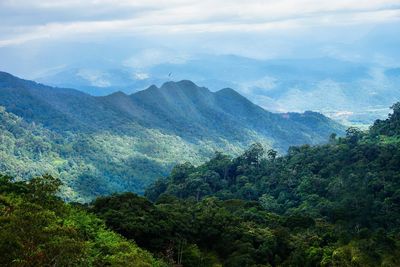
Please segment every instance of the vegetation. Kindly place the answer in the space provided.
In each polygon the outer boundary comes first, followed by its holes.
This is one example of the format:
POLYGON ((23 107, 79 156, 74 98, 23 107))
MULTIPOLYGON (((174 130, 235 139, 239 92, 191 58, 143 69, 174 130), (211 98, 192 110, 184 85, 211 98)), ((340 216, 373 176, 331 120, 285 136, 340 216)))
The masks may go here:
POLYGON ((155 260, 150 253, 138 247, 133 243, 106 228, 103 221, 78 206, 64 203, 61 199, 55 196, 61 183, 58 179, 47 176, 33 178, 28 182, 13 182, 9 176, 0 176, 0 266, 7 266, 133 266, 137 267, 164 266, 162 262, 155 260))
POLYGON ((128 190, 136 192, 143 193, 144 187, 153 181, 154 177, 167 175, 174 163, 179 162, 183 159, 199 163, 205 156, 195 155, 198 150, 195 145, 187 144, 178 137, 161 133, 160 131, 143 129, 142 133, 135 136, 116 135, 109 132, 95 133, 77 133, 69 132, 62 134, 49 130, 42 126, 30 123, 0 107, 0 172, 12 176, 19 180, 24 180, 47 173, 60 178, 63 182, 61 190, 61 195, 64 199, 83 202, 90 201, 93 197, 119 191, 124 191, 128 190), (142 142, 141 134, 157 142, 142 142))
POLYGON ((273 114, 262 109, 231 89, 225 89, 215 93, 197 86, 190 81, 170 82, 159 88, 153 86, 146 90, 130 95, 118 93, 103 97, 94 97, 72 89, 54 88, 21 79, 0 71, 0 171, 21 180, 48 173, 63 180, 62 197, 67 200, 87 202, 100 195, 106 195, 115 192, 131 191, 142 194, 145 188, 158 177, 167 175, 175 164, 189 161, 195 164, 200 164, 210 158, 216 149, 220 149, 231 155, 240 155, 255 139, 267 147, 273 147, 284 153, 289 145, 324 142, 332 131, 342 132, 341 126, 318 113, 308 112, 301 114, 273 114))
POLYGON ((66 203, 56 196, 61 184, 59 180, 47 175, 27 181, 11 181, 10 177, 2 176, 0 180, 0 265, 9 266, 196 266, 202 267, 215 266, 367 266, 400 266, 400 105, 396 104, 387 120, 376 122, 367 133, 350 127, 345 138, 332 135, 327 145, 291 147, 285 157, 272 150, 265 151, 261 144, 254 144, 241 155, 235 158, 219 153, 198 168, 189 163, 177 165, 168 177, 157 181, 146 190, 146 198, 132 193, 123 193, 100 197, 86 205, 66 203))
MULTIPOLYGON (((226 266, 232 266, 227 262, 236 255, 235 250, 247 246, 245 251, 238 254, 252 260, 243 265, 265 264, 291 266, 398 266, 400 253, 400 197, 400 104, 394 104, 392 113, 387 120, 376 122, 368 132, 362 132, 354 128, 349 128, 346 137, 338 138, 333 134, 328 145, 291 147, 287 155, 280 157, 272 150, 265 152, 260 144, 255 144, 242 155, 235 159, 217 152, 214 158, 199 167, 195 167, 188 163, 176 166, 168 178, 159 180, 146 190, 146 196, 156 202, 154 209, 166 210, 171 214, 178 210, 186 210, 184 219, 185 223, 176 223, 177 226, 188 224, 191 234, 179 234, 195 244, 203 251, 213 251, 226 266), (267 237, 243 237, 247 231, 251 233, 268 233, 277 247, 269 245, 269 254, 260 254, 260 247, 267 237), (202 223, 203 213, 209 212, 215 215, 202 223), (222 235, 212 238, 206 233, 217 233, 222 235), (236 234, 223 232, 234 229, 236 234), (223 238, 232 237, 231 243, 223 238), (223 250, 227 248, 232 255, 223 250), (255 241, 262 240, 261 244, 255 241)), ((107 209, 98 209, 99 202, 95 202, 95 210, 116 231, 133 233, 122 224, 123 220, 111 221, 107 209)), ((141 245, 154 251, 155 248, 146 244, 141 245)), ((110 205, 110 210, 121 210, 110 205)))
POLYGON ((149 250, 171 264, 176 263, 186 266, 361 266, 399 266, 398 231, 389 232, 385 229, 360 229, 357 233, 322 218, 313 218, 303 214, 280 215, 267 211, 259 202, 239 200, 220 200, 214 197, 208 197, 198 202, 193 199, 181 200, 166 195, 154 204, 143 198, 130 193, 96 199, 91 209, 104 219, 109 227, 129 238, 134 238, 140 246, 149 250))
POLYGON ((343 138, 332 133, 327 144, 315 146, 307 145, 290 147, 286 156, 264 146, 277 135, 288 141, 293 136, 304 141, 306 133, 319 137, 312 128, 332 129, 324 118, 314 113, 290 114, 280 117, 261 111, 232 90, 226 89, 214 94, 185 82, 188 87, 183 91, 174 84, 167 84, 165 89, 151 88, 133 97, 119 94, 99 99, 62 89, 59 93, 37 84, 30 90, 31 82, 7 78, 0 82, 3 103, 14 103, 16 87, 23 105, 8 106, 21 118, 0 107, 0 170, 7 176, 0 176, 0 266, 223 266, 231 267, 292 266, 400 266, 400 103, 393 105, 393 113, 385 120, 379 120, 366 132, 350 127, 343 138), (165 174, 173 163, 183 159, 194 161, 175 165, 168 177, 157 180, 146 189, 145 197, 128 192, 98 197, 88 204, 64 202, 73 199, 86 202, 96 196, 116 191, 139 191, 151 181, 151 176, 165 174), (218 152, 208 161, 196 167, 200 159, 220 144, 230 152, 239 152, 248 139, 261 136, 266 143, 256 143, 237 157, 218 152), (154 124, 135 121, 116 107, 124 109, 139 100, 146 105, 135 107, 140 114, 154 124), (253 126, 242 132, 226 112, 236 99, 242 105, 237 109, 238 123, 246 121, 253 126), (83 110, 74 114, 64 106, 61 96, 77 106, 78 97, 88 101, 83 110), (49 102, 30 102, 44 91, 49 102), (104 108, 87 120, 89 110, 99 105, 104 108), (285 122, 271 126, 269 134, 263 133, 264 126, 281 120, 285 122), (215 109, 224 111, 219 113, 207 106, 210 100, 219 102, 215 109), (179 136, 172 130, 175 126, 180 130, 186 129, 185 135, 179 136), (152 113, 140 113, 147 104, 152 113), (186 114, 198 120, 183 121, 186 114), (190 101, 176 104, 172 99, 190 101), (245 134, 245 139, 233 140, 245 134), (200 152, 195 156, 189 156, 193 152, 200 152))

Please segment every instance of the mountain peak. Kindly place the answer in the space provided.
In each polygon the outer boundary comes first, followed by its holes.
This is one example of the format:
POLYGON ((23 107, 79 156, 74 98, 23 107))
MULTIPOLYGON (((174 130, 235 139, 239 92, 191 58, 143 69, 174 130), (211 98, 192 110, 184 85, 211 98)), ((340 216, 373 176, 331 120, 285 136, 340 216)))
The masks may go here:
POLYGON ((0 82, 6 83, 4 82, 9 82, 24 81, 24 80, 15 76, 11 74, 6 72, 0 71, 0 82))
POLYGON ((236 101, 237 103, 241 103, 245 105, 252 106, 252 107, 255 106, 253 103, 244 96, 239 93, 235 90, 231 88, 225 88, 214 93, 218 96, 218 97, 231 100, 232 101, 236 101))
POLYGON ((238 93, 238 92, 231 88, 224 88, 222 89, 217 91, 216 93, 218 94, 227 95, 227 94, 231 95, 233 94, 242 96, 238 93))
POLYGON ((156 94, 160 94, 179 93, 179 94, 183 93, 185 94, 193 92, 210 92, 207 88, 198 86, 193 82, 189 80, 182 80, 180 81, 169 81, 164 83, 161 87, 157 87, 156 85, 152 85, 146 89, 139 91, 135 93, 131 94, 131 96, 140 95, 156 94))
POLYGON ((173 87, 174 88, 178 87, 183 88, 199 88, 195 83, 189 80, 183 80, 179 81, 176 82, 174 81, 169 81, 164 83, 161 87, 162 89, 171 88, 173 87))
POLYGON ((11 74, 6 72, 0 71, 0 78, 17 78, 11 74))
POLYGON ((191 94, 193 93, 197 94, 199 93, 204 94, 211 93, 208 88, 204 87, 201 87, 197 85, 193 82, 189 80, 181 80, 181 81, 174 82, 176 81, 170 81, 163 84, 160 88, 161 90, 172 91, 176 92, 177 93, 191 94))
POLYGON ((148 90, 158 90, 159 88, 155 85, 151 85, 151 86, 146 89, 148 90))
POLYGON ((129 96, 128 95, 121 91, 117 91, 113 93, 105 96, 96 97, 100 99, 108 99, 112 100, 110 99, 117 100, 126 99, 128 98, 129 100, 129 96))
POLYGON ((23 87, 33 87, 44 86, 40 84, 33 81, 23 79, 15 76, 11 74, 6 72, 0 71, 0 86, 3 87, 14 87, 18 88, 23 87))
POLYGON ((128 95, 121 91, 117 91, 113 93, 108 96, 111 96, 118 97, 116 96, 121 97, 125 97, 128 95))

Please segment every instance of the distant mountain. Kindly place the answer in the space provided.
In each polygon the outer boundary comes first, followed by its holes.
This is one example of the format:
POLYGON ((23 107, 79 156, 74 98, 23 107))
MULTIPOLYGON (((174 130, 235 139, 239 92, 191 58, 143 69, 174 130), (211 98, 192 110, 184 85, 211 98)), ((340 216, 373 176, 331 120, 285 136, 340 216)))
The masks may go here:
MULTIPOLYGON (((151 86, 147 89, 130 95, 120 92, 101 97, 96 97, 71 89, 56 88, 17 78, 7 73, 0 73, 0 106, 6 107, 1 116, 13 119, 6 123, 15 127, 4 127, 1 136, 9 136, 14 144, 20 143, 11 150, 2 146, 2 157, 17 161, 24 159, 33 163, 42 162, 54 162, 43 169, 60 175, 66 183, 66 197, 73 199, 80 198, 86 199, 96 195, 129 190, 142 192, 144 186, 160 175, 165 175, 173 165, 179 162, 190 161, 200 163, 217 150, 236 155, 253 142, 259 142, 270 148, 274 148, 283 153, 292 145, 320 143, 326 141, 332 132, 343 133, 343 126, 315 112, 277 114, 269 112, 254 104, 232 89, 228 88, 213 92, 190 81, 170 82, 164 83, 161 87, 151 86), (28 139, 30 135, 41 138, 41 133, 48 138, 43 139, 38 148, 28 139), (11 121, 22 121, 16 124, 11 121)), ((0 169, 25 179, 32 171, 19 169, 16 165, 11 164, 0 169)))
POLYGON ((179 63, 164 63, 140 69, 114 65, 97 67, 93 66, 66 66, 61 69, 47 73, 43 73, 40 77, 33 77, 38 81, 55 86, 75 88, 94 95, 106 95, 112 92, 121 91, 129 94, 148 87, 153 84, 160 85, 167 81, 174 80, 188 79, 208 87, 212 92, 225 87, 235 88, 242 94, 258 105, 275 112, 303 112, 307 110, 313 110, 348 124, 357 125, 371 124, 376 118, 385 118, 389 111, 388 107, 395 101, 400 99, 400 79, 399 68, 377 63, 367 63, 327 57, 303 59, 289 59, 257 60, 243 57, 228 55, 214 56, 202 55, 179 63))
POLYGON ((145 73, 135 72, 127 68, 121 66, 120 68, 114 68, 106 69, 96 68, 98 69, 81 67, 64 68, 59 70, 43 74, 35 79, 36 81, 54 86, 60 87, 75 88, 95 96, 104 96, 119 91, 123 91, 126 93, 131 93, 138 89, 144 89, 153 83, 157 83, 165 81, 148 77, 145 73))

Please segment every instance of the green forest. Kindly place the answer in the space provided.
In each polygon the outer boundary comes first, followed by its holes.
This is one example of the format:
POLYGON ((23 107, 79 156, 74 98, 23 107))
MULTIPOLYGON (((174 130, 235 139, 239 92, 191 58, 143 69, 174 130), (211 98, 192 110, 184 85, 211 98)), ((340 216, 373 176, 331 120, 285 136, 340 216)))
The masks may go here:
POLYGON ((2 176, 0 182, 0 265, 5 266, 209 266, 243 267, 248 266, 400 266, 400 102, 392 106, 393 111, 386 120, 377 120, 367 132, 350 127, 342 138, 332 134, 326 144, 314 146, 307 145, 290 147, 286 155, 280 155, 274 150, 266 150, 259 144, 255 143, 240 156, 234 157, 218 152, 208 161, 198 166, 187 163, 175 165, 168 177, 161 178, 148 187, 143 197, 129 192, 99 197, 86 204, 64 202, 59 196, 61 181, 48 175, 40 176, 27 181, 18 181, 8 176, 2 176))
POLYGON ((79 206, 64 202, 55 195, 58 191, 61 184, 60 180, 47 175, 31 179, 29 182, 13 182, 10 176, 0 176, 0 266, 144 266, 167 266, 161 261, 157 260, 148 252, 138 247, 135 243, 108 229, 103 221, 79 206))
POLYGON ((273 147, 283 154, 289 146, 307 143, 316 145, 325 141, 331 132, 344 133, 345 127, 317 112, 291 113, 285 114, 271 113, 254 104, 231 88, 212 92, 189 81, 169 82, 158 88, 155 85, 131 95, 127 95, 120 92, 101 97, 91 96, 76 90, 51 87, 18 78, 10 74, 0 71, 0 173, 6 174, 22 181, 46 173, 59 178, 63 183, 61 190, 63 198, 68 201, 88 202, 98 196, 127 191, 143 194, 146 187, 159 177, 168 175, 174 165, 188 161, 197 166, 212 157, 215 150, 220 150, 230 155, 238 156, 254 142, 259 142, 266 147, 273 147))

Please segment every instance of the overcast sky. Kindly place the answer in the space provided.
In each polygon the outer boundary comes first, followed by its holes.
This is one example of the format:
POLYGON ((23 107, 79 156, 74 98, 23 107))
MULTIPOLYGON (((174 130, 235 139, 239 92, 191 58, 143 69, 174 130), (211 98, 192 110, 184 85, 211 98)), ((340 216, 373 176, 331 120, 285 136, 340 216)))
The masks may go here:
POLYGON ((365 60, 378 61, 382 64, 396 64, 399 60, 400 30, 400 0, 338 0, 334 1, 316 0, 282 0, 278 1, 236 0, 225 1, 209 0, 171 0, 167 1, 137 0, 0 0, 0 69, 26 75, 32 72, 67 64, 101 59, 130 66, 136 68, 143 68, 149 65, 165 62, 179 62, 200 54, 230 54, 261 59, 278 58, 331 56, 349 60, 365 60))

